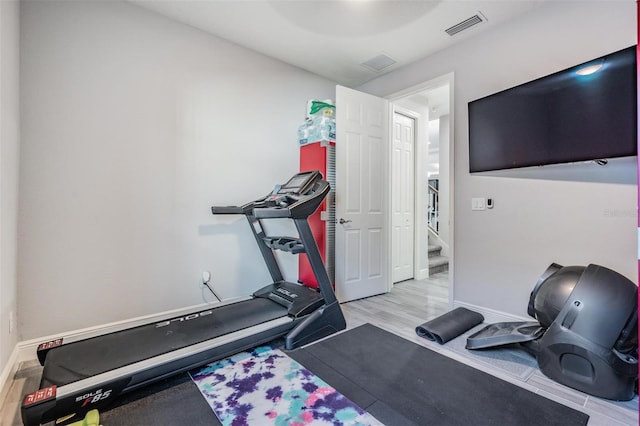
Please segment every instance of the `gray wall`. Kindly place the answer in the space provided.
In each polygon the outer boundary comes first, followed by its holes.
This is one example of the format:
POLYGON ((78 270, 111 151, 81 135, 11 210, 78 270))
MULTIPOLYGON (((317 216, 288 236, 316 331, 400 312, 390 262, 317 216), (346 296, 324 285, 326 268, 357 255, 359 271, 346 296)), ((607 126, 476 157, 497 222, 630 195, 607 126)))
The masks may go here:
MULTIPOLYGON (((298 170, 297 126, 304 120, 307 99, 335 97, 335 83, 170 20, 126 2, 89 2, 27 1, 22 3, 21 42, 21 94, 22 140, 20 165, 19 315, 23 340, 200 303, 204 300, 198 284, 203 270, 212 271, 214 284, 223 298, 244 295, 271 281, 244 218, 212 217, 209 206, 239 204, 263 196, 298 170)), ((297 275, 297 260, 284 259, 285 276, 297 275)))
POLYGON ((17 284, 16 273, 17 251, 17 217, 18 183, 19 126, 19 1, 0 1, 0 366, 5 366, 17 341, 18 334, 15 328, 11 334, 9 323, 11 316, 16 314, 17 302, 17 284))
POLYGON ((635 160, 609 165, 605 168, 589 164, 553 167, 489 176, 469 175, 468 168, 467 102, 629 46, 636 43, 636 7, 633 1, 595 1, 585 2, 561 1, 548 3, 519 19, 440 52, 429 58, 367 83, 358 89, 381 96, 385 96, 451 72, 455 72, 453 153, 454 157, 454 298, 456 302, 475 305, 514 315, 525 316, 529 293, 539 276, 552 261, 566 265, 596 263, 618 271, 637 283, 636 234, 637 189, 635 160), (494 210, 471 211, 471 197, 491 197, 496 201, 494 210))

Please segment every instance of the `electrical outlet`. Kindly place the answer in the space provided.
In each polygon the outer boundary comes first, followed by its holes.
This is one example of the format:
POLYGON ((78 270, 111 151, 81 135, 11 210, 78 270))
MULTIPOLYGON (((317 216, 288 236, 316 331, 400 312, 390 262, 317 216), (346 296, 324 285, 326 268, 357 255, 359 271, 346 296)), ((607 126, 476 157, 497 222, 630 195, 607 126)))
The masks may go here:
POLYGON ((203 288, 210 282, 211 278, 211 274, 210 271, 206 270, 202 272, 201 279, 201 280, 198 287, 203 288))

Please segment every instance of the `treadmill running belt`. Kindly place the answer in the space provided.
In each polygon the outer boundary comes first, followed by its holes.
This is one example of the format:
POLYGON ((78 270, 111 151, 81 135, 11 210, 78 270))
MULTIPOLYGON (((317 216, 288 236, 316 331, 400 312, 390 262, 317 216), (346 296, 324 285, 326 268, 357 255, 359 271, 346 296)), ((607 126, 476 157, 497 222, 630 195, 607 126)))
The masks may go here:
POLYGON ((176 321, 160 326, 163 322, 157 322, 61 346, 53 349, 47 354, 40 387, 55 385, 61 386, 143 360, 215 338, 236 331, 282 317, 287 315, 287 308, 268 299, 255 298, 215 308, 195 312, 182 318, 192 317, 199 312, 197 317, 186 320, 176 321))

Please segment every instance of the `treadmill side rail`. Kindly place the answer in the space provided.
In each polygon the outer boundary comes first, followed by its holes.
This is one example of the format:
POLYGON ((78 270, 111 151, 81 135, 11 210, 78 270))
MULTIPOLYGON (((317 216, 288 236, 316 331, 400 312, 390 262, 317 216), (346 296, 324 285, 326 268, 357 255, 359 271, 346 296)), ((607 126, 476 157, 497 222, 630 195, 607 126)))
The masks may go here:
POLYGON ((38 390, 26 395, 23 400, 21 411, 22 418, 25 425, 34 424, 39 424, 40 419, 50 410, 56 407, 56 386, 54 385, 49 387, 38 390))
POLYGON ((59 346, 63 345, 63 338, 59 338, 57 339, 42 343, 37 347, 37 357, 39 361, 40 365, 44 366, 45 361, 47 353, 52 349, 59 346))

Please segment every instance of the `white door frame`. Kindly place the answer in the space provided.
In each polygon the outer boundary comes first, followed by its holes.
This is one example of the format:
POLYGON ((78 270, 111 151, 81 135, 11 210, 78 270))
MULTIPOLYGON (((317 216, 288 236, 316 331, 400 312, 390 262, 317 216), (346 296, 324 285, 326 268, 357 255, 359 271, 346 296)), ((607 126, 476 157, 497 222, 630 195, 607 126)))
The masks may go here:
MULTIPOLYGON (((410 87, 387 96, 386 98, 391 104, 401 99, 430 89, 434 89, 448 83, 449 91, 450 112, 449 117, 449 187, 449 216, 445 219, 449 221, 449 250, 450 254, 449 265, 449 307, 453 308, 454 292, 454 265, 455 261, 454 234, 455 230, 454 221, 454 169, 453 165, 454 159, 454 130, 455 126, 454 119, 455 115, 454 94, 454 73, 452 72, 444 75, 410 87)), ((389 108, 390 114, 389 122, 393 123, 393 114, 394 106, 389 108)), ((418 152, 419 146, 415 146, 414 159, 419 157, 418 152)), ((389 180, 387 190, 391 191, 391 181, 389 180)), ((417 215, 413 219, 415 220, 419 219, 417 215)), ((416 182, 416 191, 419 185, 416 182)), ((391 247, 388 248, 390 253, 391 247)))
MULTIPOLYGON (((424 118, 418 113, 409 109, 394 104, 390 104, 391 118, 391 125, 393 122, 395 113, 401 114, 414 120, 413 151, 413 205, 413 261, 413 275, 414 279, 426 278, 425 272, 420 270, 419 255, 423 249, 420 244, 417 232, 417 227, 419 219, 418 186, 416 170, 418 156, 416 155, 417 145, 417 141, 424 137, 420 120, 424 118)), ((393 129, 390 124, 390 141, 393 141, 393 129)), ((390 162, 390 167, 392 168, 390 176, 393 174, 393 164, 390 162)), ((390 183, 390 195, 393 189, 390 183)), ((393 235, 389 241, 393 241, 393 235)), ((390 149, 393 149, 391 142, 390 149)), ((393 226, 390 231, 393 233, 393 226)), ((428 267, 426 273, 428 275, 428 267)))

